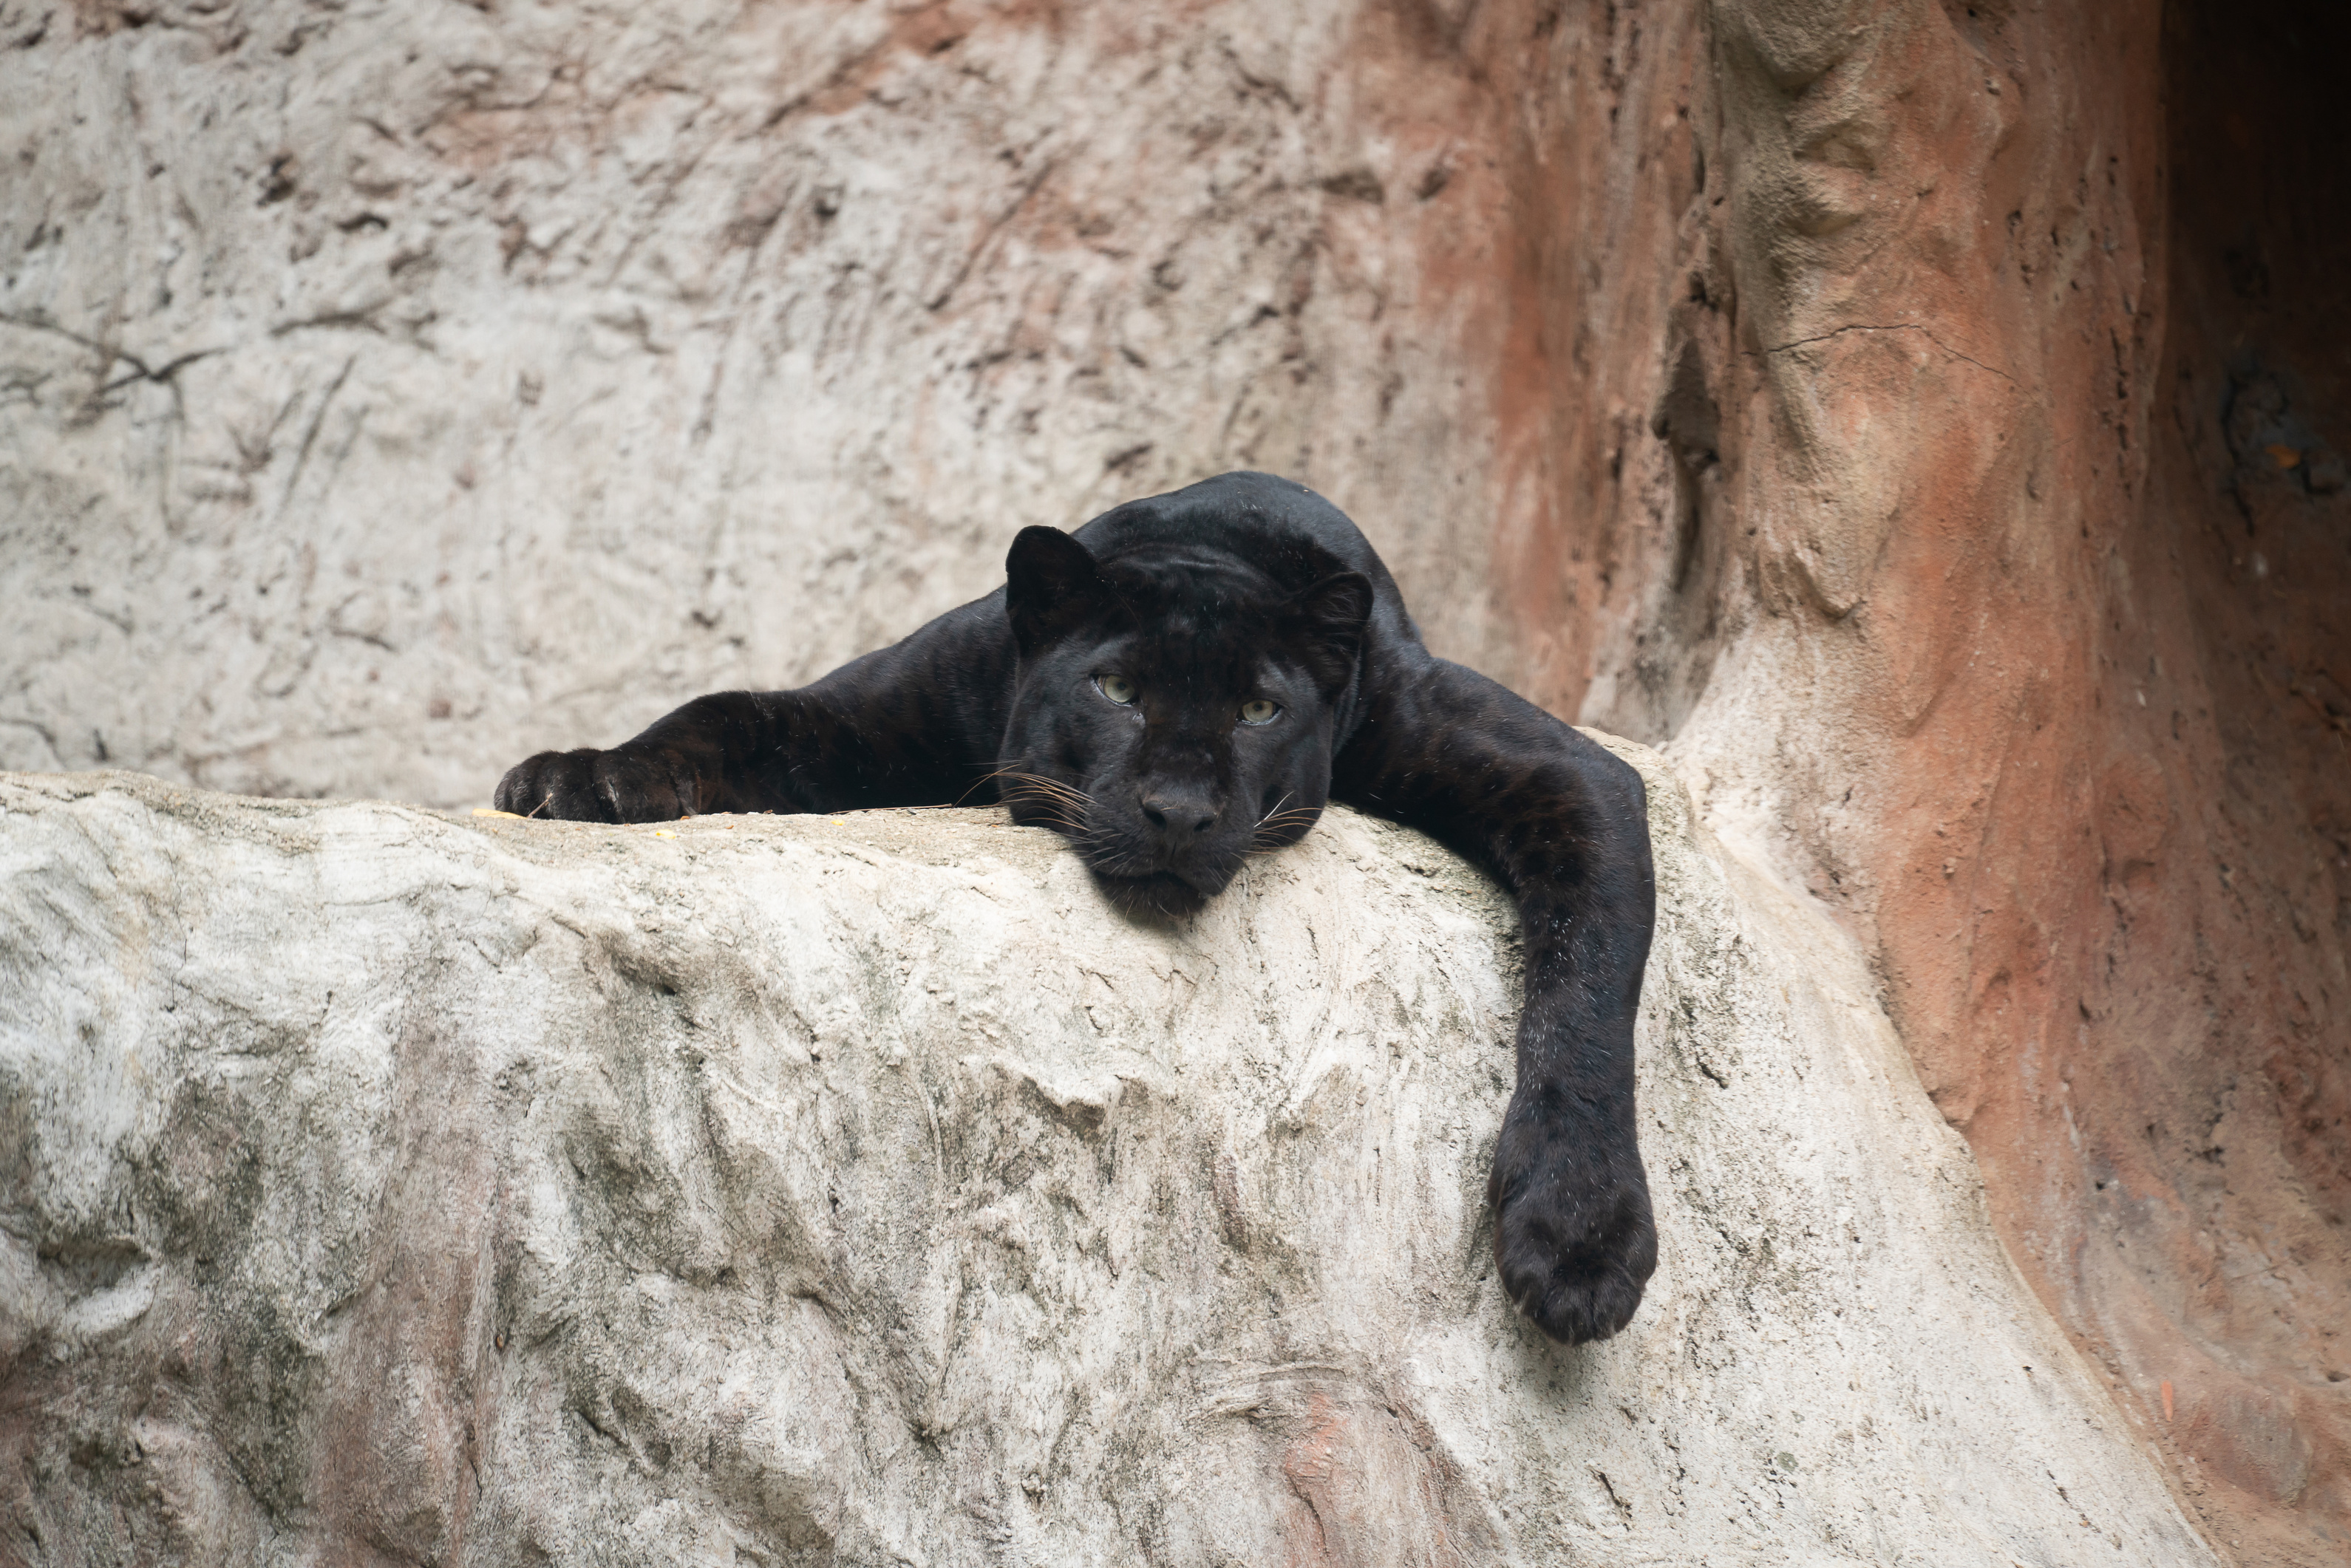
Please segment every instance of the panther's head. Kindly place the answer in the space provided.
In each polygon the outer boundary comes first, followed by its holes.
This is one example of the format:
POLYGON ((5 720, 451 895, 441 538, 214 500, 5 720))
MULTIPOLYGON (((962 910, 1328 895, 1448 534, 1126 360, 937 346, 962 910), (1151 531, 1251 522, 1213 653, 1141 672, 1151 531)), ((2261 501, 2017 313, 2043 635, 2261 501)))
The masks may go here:
POLYGON ((1250 853, 1295 842, 1311 827, 1328 800, 1338 710, 1355 681, 1374 590, 1362 573, 1333 572, 1294 592, 1245 564, 1180 546, 1155 547, 1098 561, 1078 540, 1053 528, 1029 527, 1019 536, 1008 559, 1007 608, 1019 650, 1019 672, 999 763, 998 788, 1018 822, 1050 827, 1069 836, 1115 904, 1130 914, 1188 915, 1227 886, 1250 853))

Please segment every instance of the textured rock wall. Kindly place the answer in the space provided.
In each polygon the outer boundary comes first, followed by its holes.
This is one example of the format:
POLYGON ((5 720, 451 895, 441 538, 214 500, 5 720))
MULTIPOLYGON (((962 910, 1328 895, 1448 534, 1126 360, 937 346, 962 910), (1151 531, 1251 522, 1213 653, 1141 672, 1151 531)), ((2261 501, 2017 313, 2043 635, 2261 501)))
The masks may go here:
POLYGON ((334 7, 289 3, 78 7, 5 0, 0 18, 0 591, 21 617, 0 649, 0 767, 127 766, 220 788, 471 802, 527 750, 625 735, 704 689, 798 684, 993 586, 1011 534, 1238 465, 1297 474, 1354 510, 1383 547, 1441 645, 1512 676, 1525 636, 1494 607, 1492 518, 1541 499, 1510 476, 1543 456, 1520 393, 1542 385, 1496 100, 1458 26, 1439 14, 1317 1, 1228 6, 742 4, 334 7))
POLYGON ((2105 1364, 2123 1406, 2164 1448, 2214 1538, 2252 1563, 2335 1563, 2351 1551, 2351 494, 2346 493, 2351 200, 2325 74, 2351 39, 2332 8, 1720 4, 1713 6, 1696 195, 1653 427, 1676 461, 1669 498, 1594 489, 1592 515, 1670 505, 1679 528, 1594 660, 1586 719, 1670 743, 1717 822, 1805 886, 1861 937, 1930 1093, 1978 1152, 2001 1230, 2047 1301, 2105 1364))
POLYGON ((2006 1261, 1963 1145, 1926 1100, 1849 937, 1702 835, 1660 758, 1630 748, 1649 775, 1662 914, 1639 1031, 1640 1093, 1664 1258, 1644 1312, 1614 1342, 1563 1351, 1522 1324, 1490 1281, 1483 1176, 1508 1081, 1517 987, 1509 907, 1484 881, 1418 836, 1338 810, 1180 930, 1144 929, 1113 916, 1060 839, 978 810, 697 820, 662 831, 447 818, 398 806, 242 800, 118 774, 0 780, 0 1552, 31 1563, 237 1562, 1656 1563, 2210 1563, 2147 1453, 2006 1261))

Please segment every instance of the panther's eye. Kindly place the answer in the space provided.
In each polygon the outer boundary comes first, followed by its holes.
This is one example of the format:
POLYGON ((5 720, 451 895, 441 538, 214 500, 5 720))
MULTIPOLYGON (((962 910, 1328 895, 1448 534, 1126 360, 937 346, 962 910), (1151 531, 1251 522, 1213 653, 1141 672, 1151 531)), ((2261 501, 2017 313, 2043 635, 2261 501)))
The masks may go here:
POLYGON ((1256 726, 1270 723, 1281 711, 1278 705, 1269 700, 1259 699, 1245 703, 1238 711, 1241 724, 1256 726))
POLYGON ((1097 689, 1113 703, 1123 706, 1132 704, 1137 694, 1134 685, 1123 676, 1108 674, 1100 674, 1092 677, 1097 689))

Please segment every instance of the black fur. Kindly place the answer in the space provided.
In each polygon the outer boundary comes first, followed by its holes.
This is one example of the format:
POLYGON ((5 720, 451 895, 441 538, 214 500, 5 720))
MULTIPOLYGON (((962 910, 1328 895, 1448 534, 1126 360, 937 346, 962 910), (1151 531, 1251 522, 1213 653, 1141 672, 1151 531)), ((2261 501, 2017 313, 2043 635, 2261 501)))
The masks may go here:
POLYGON ((1655 1227, 1635 1129, 1633 1029, 1655 910, 1644 789, 1631 767, 1494 682, 1426 652, 1387 571, 1350 519, 1301 486, 1261 474, 1234 474, 1112 509, 1072 535, 1030 527, 1011 546, 1006 587, 795 692, 714 694, 688 703, 615 750, 541 753, 507 773, 496 804, 519 814, 637 822, 718 810, 803 812, 1000 800, 1019 821, 1067 834, 1113 903, 1131 913, 1181 916, 1225 888, 1250 852, 1298 841, 1331 798, 1426 831, 1490 872, 1518 902, 1524 927, 1527 995, 1517 1035, 1517 1077, 1489 1176, 1498 1264, 1508 1294, 1547 1334, 1572 1343, 1610 1336, 1630 1321, 1656 1261, 1655 1227), (1243 723, 1243 704, 1277 705, 1268 722, 1243 723))

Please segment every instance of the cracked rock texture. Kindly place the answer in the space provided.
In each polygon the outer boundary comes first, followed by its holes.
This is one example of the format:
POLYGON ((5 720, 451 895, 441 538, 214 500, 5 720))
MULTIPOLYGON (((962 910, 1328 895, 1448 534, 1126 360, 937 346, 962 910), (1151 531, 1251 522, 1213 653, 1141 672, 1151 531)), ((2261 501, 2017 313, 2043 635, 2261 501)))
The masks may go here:
POLYGON ((1662 911, 1639 1031, 1642 1107, 1665 1260, 1633 1328, 1607 1344, 1563 1351, 1517 1320, 1489 1280, 1483 1172, 1508 1085, 1517 984, 1508 904, 1430 841, 1341 810, 1179 929, 1140 928, 1111 914, 1061 840, 982 810, 695 820, 661 831, 441 816, 388 804, 256 801, 114 773, 0 780, 0 1543, 26 1563, 1040 1563, 2202 1564, 2213 1560, 2168 1499, 2158 1465, 2005 1259, 1964 1145, 1926 1099, 1850 937, 1705 835, 1661 758, 1625 747, 1649 775, 1662 911))
POLYGON ((1554 708, 1669 750, 1713 826, 1851 936, 1936 1105, 1973 1147, 1999 1234, 2219 1551, 2251 1563, 2334 1568, 2351 1546, 2351 171, 2333 108, 2351 21, 2313 0, 2032 5, 2011 0, 1332 0, 326 5, 287 0, 0 0, 0 768, 131 768, 211 789, 473 804, 528 750, 618 739, 700 690, 798 683, 992 585, 1012 533, 1241 465, 1290 472, 1348 508, 1388 558, 1433 643, 1554 708))

